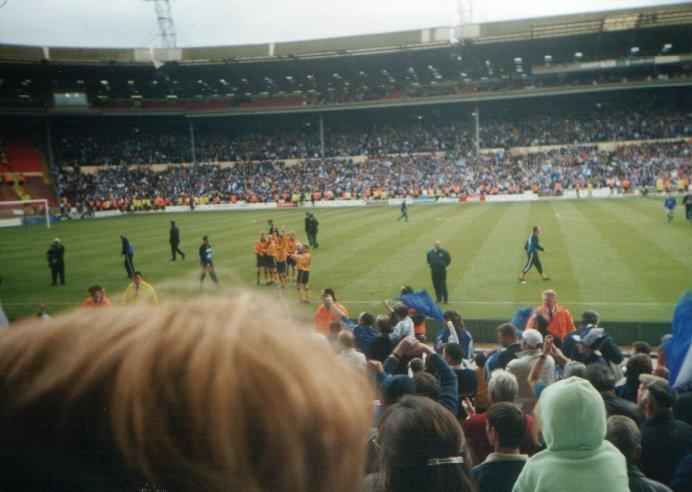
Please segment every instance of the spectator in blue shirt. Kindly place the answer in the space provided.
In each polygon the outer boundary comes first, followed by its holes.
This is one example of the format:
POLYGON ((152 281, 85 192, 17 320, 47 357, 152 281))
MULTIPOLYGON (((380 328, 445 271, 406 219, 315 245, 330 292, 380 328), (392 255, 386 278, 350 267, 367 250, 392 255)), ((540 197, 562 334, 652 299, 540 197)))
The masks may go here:
POLYGON ((121 245, 121 256, 125 257, 124 264, 128 278, 133 278, 135 270, 133 262, 133 257, 134 249, 132 245, 128 239, 126 233, 122 232, 124 233, 120 233, 121 245))
POLYGON ((440 354, 445 344, 449 342, 459 343, 464 350, 465 356, 468 360, 472 359, 474 355, 474 347, 472 335, 466 330, 462 319, 458 312, 454 311, 447 311, 443 314, 443 318, 447 323, 447 329, 440 330, 435 337, 435 351, 440 354))
POLYGON ((669 192, 664 204, 664 206, 667 211, 667 221, 670 222, 673 220, 673 213, 677 203, 675 197, 672 196, 672 193, 669 192))
POLYGON ((328 309, 338 316, 341 326, 352 331, 355 338, 355 346, 358 351, 367 355, 372 341, 380 335, 380 331, 374 328, 375 320, 374 315, 368 312, 364 312, 360 314, 356 323, 350 320, 336 305, 330 295, 326 295, 324 301, 328 309))

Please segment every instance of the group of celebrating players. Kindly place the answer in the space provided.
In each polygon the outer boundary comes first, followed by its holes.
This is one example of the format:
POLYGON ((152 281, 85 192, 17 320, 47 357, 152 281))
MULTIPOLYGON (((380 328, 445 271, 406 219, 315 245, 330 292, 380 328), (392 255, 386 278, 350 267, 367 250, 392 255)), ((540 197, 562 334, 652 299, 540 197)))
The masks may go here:
POLYGON ((253 250, 257 259, 257 285, 261 283, 263 277, 265 285, 278 284, 281 289, 285 288, 289 281, 289 274, 291 280, 295 280, 297 289, 299 293, 301 302, 309 303, 309 276, 311 261, 310 249, 307 244, 296 243, 296 233, 286 231, 275 226, 272 220, 268 220, 269 228, 267 233, 262 232, 253 246, 253 250))

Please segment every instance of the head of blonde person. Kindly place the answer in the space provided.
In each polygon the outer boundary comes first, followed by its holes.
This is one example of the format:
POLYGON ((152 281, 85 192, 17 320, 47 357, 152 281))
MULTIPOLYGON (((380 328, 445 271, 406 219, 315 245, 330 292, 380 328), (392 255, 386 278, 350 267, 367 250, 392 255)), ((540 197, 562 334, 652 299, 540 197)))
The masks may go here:
POLYGON ((356 370, 335 363, 329 348, 311 336, 310 330, 289 324, 286 315, 251 293, 229 300, 203 299, 152 306, 132 306, 95 310, 79 310, 57 317, 51 325, 28 321, 0 335, 0 462, 0 489, 29 483, 83 488, 80 477, 93 484, 132 488, 145 484, 166 489, 209 489, 354 490, 360 487, 370 414, 368 384, 356 370))

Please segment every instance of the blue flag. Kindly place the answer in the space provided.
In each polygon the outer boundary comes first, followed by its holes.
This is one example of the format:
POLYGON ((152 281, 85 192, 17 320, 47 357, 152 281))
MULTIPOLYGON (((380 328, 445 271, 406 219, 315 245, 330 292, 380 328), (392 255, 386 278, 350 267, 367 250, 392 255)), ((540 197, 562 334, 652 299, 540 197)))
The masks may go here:
MULTIPOLYGON (((518 327, 521 332, 532 313, 534 309, 532 308, 522 308, 517 310, 514 315, 510 321, 510 323, 516 327, 518 327)), ((518 335, 520 336, 520 332, 518 335)))
POLYGON ((443 313, 437 305, 430 297, 426 290, 422 290, 400 296, 395 299, 402 301, 407 307, 414 309, 417 312, 422 314, 430 318, 441 320, 443 317, 443 313))
POLYGON ((667 368, 669 369, 669 384, 672 388, 683 390, 692 387, 692 291, 687 290, 681 297, 676 304, 673 315, 672 326, 672 337, 664 344, 664 350, 667 368))

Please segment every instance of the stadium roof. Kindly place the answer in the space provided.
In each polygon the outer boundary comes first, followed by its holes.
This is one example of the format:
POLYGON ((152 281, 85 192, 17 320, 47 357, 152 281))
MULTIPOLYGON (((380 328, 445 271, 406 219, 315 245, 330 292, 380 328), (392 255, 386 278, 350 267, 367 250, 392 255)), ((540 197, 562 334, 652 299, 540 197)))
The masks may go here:
POLYGON ((235 61, 239 62, 290 59, 307 59, 428 49, 466 42, 477 44, 503 43, 574 36, 690 25, 692 21, 692 4, 682 4, 602 12, 587 13, 519 20, 413 30, 390 33, 364 35, 304 41, 297 41, 230 46, 216 46, 152 51, 143 49, 71 48, 10 45, 0 45, 0 61, 38 62, 46 60, 53 62, 83 64, 100 63, 150 64, 153 58, 160 62, 173 61, 190 64, 235 61))

